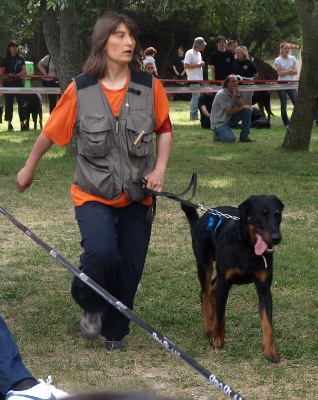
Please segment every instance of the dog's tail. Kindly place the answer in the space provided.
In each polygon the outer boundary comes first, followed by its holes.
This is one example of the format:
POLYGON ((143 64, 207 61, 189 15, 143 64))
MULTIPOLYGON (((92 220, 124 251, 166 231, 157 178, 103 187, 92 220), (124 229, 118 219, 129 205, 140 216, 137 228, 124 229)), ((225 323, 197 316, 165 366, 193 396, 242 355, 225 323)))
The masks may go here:
POLYGON ((199 218, 198 214, 195 208, 187 204, 185 204, 181 203, 181 208, 184 212, 185 213, 190 226, 190 230, 192 235, 193 236, 196 225, 199 218))

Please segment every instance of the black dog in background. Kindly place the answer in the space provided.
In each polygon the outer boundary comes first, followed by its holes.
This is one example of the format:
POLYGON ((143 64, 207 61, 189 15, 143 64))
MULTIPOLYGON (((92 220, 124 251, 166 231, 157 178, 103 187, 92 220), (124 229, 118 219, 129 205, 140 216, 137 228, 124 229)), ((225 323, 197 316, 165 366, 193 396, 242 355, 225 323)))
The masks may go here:
POLYGON ((264 117, 260 109, 256 107, 252 107, 251 120, 251 127, 254 128, 262 129, 263 128, 267 129, 271 126, 270 122, 267 117, 264 117))
POLYGON ((22 102, 24 109, 25 107, 26 121, 26 125, 28 131, 29 129, 30 119, 31 115, 34 125, 34 129, 37 129, 37 120, 39 119, 40 130, 41 129, 43 128, 42 121, 43 114, 42 107, 42 98, 40 94, 25 94, 24 93, 22 102))
POLYGON ((268 120, 270 121, 270 117, 275 115, 271 112, 271 108, 270 97, 271 99, 270 91, 264 91, 266 90, 262 91, 254 91, 252 98, 252 105, 256 104, 257 102, 258 106, 258 107, 261 111, 263 117, 266 117, 265 113, 265 109, 266 111, 268 120))
POLYGON ((225 310, 229 292, 233 284, 245 284, 254 283, 259 297, 259 312, 263 334, 263 350, 266 358, 275 363, 281 360, 274 347, 274 339, 272 323, 272 303, 271 286, 273 275, 273 246, 281 242, 280 226, 284 204, 275 196, 262 196, 251 196, 237 207, 223 206, 207 211, 200 219, 195 208, 186 204, 181 204, 190 225, 192 240, 193 251, 196 258, 198 275, 201 287, 201 303, 204 321, 204 334, 212 339, 215 347, 220 348, 224 345, 225 333, 225 310), (213 279, 213 262, 216 262, 216 275, 213 279))

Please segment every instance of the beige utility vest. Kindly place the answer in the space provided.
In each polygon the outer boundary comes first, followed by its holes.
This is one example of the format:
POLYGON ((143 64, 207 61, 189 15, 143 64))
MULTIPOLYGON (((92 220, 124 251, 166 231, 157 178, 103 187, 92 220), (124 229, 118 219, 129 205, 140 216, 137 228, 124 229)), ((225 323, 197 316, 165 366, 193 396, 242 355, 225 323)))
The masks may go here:
POLYGON ((99 81, 83 74, 74 78, 77 100, 77 115, 75 125, 77 132, 77 143, 78 147, 77 164, 75 172, 75 184, 88 193, 111 200, 118 199, 123 189, 129 199, 135 201, 141 201, 146 198, 137 179, 145 176, 153 170, 155 165, 155 159, 153 153, 152 134, 156 124, 154 110, 153 77, 143 71, 131 70, 131 78, 117 119, 113 114, 99 81))

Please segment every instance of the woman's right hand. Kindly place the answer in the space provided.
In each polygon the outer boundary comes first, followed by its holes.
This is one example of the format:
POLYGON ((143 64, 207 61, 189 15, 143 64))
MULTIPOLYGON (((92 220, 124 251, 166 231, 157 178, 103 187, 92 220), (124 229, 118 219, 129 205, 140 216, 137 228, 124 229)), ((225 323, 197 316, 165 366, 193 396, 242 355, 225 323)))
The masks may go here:
POLYGON ((17 185, 17 189, 19 192, 23 192, 28 188, 30 187, 33 181, 34 177, 34 172, 30 170, 26 167, 25 167, 21 169, 17 175, 16 183, 17 185))

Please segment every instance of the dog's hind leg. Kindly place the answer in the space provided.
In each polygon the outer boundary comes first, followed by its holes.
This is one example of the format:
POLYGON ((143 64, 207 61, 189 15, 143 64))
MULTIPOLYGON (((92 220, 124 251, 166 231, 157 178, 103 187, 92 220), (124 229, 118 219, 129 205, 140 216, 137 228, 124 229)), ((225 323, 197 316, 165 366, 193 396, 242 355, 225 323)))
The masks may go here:
POLYGON ((263 335, 263 349, 265 357, 271 362, 276 363, 280 361, 280 356, 276 352, 274 346, 274 338, 272 322, 272 297, 269 284, 267 282, 263 282, 256 281, 255 284, 258 292, 259 298, 259 312, 261 323, 263 335))
POLYGON ((34 126, 34 130, 38 129, 37 128, 37 112, 33 112, 32 114, 32 118, 34 126))
POLYGON ((213 325, 213 307, 211 307, 210 297, 210 293, 211 283, 213 271, 213 258, 211 258, 209 262, 208 266, 205 270, 204 280, 202 276, 200 277, 201 287, 201 303, 202 311, 204 322, 203 330, 206 337, 211 337, 212 333, 213 325))

